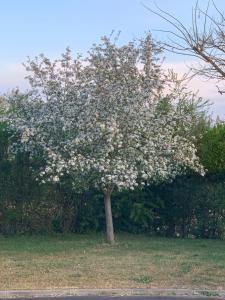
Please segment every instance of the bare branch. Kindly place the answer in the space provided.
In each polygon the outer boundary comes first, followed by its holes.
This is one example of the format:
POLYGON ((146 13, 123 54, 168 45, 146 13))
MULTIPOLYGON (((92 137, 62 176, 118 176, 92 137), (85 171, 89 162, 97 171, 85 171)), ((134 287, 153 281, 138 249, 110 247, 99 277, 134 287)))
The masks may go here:
MULTIPOLYGON (((164 20, 174 28, 174 31, 169 29, 160 31, 168 34, 167 38, 169 42, 164 42, 163 47, 168 51, 178 54, 196 57, 206 63, 199 69, 189 68, 197 74, 201 74, 206 78, 220 80, 225 84, 225 35, 224 31, 225 25, 225 19, 224 15, 217 7, 213 0, 209 0, 206 9, 202 10, 199 6, 197 1, 192 11, 191 24, 191 28, 187 28, 178 18, 160 8, 155 3, 156 11, 143 4, 144 7, 164 20), (216 18, 210 10, 210 8, 214 9, 216 13, 216 18), (173 40, 170 36, 174 36, 173 40)), ((225 93, 221 89, 217 89, 221 93, 225 93)))

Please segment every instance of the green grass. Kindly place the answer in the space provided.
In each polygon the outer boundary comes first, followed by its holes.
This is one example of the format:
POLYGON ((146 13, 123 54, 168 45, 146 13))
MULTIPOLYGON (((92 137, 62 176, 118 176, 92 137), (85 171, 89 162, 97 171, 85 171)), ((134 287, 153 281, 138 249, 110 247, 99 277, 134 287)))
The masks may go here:
POLYGON ((119 234, 115 245, 111 246, 107 245, 102 234, 96 235, 36 236, 28 236, 0 238, 0 289, 67 287, 88 288, 142 288, 147 287, 170 288, 190 288, 225 289, 225 241, 213 240, 206 240, 154 238, 142 235, 119 234))

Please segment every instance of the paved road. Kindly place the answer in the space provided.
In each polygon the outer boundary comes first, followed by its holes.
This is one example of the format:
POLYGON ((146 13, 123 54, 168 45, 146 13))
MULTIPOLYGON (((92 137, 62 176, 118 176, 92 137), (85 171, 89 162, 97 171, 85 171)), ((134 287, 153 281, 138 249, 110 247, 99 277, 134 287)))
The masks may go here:
MULTIPOLYGON (((67 297, 57 297, 33 298, 15 298, 18 300, 26 300, 30 299, 34 300, 52 300, 56 299, 65 300, 211 300, 220 300, 224 298, 212 297, 198 297, 200 296, 195 297, 191 297, 183 296, 184 297, 178 296, 69 296, 67 297)), ((8 299, 12 300, 12 298, 8 298, 8 299)), ((4 298, 0 298, 0 300, 2 299, 4 298)), ((6 300, 6 298, 3 299, 6 300)))

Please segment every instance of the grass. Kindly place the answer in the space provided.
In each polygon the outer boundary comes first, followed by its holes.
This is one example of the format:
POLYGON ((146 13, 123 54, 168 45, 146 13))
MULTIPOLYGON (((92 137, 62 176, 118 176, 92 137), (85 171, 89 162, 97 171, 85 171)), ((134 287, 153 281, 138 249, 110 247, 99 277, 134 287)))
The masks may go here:
POLYGON ((213 240, 193 240, 158 238, 152 238, 147 236, 122 234, 117 235, 117 241, 114 246, 110 246, 105 243, 103 234, 97 235, 36 236, 10 237, 0 237, 0 289, 22 289, 73 287, 78 288, 147 288, 151 287, 164 288, 194 288, 225 289, 225 241, 213 240))

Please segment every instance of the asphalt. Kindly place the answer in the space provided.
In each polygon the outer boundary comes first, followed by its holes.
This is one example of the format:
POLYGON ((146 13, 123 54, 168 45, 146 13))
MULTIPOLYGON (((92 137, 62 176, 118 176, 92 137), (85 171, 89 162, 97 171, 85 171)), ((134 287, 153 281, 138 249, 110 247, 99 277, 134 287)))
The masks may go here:
MULTIPOLYGON (((210 300, 208 299, 215 300, 219 299, 221 300, 221 298, 211 297, 198 297, 176 296, 69 296, 65 297, 42 297, 36 298, 34 299, 37 300, 51 300, 55 299, 66 300, 197 300, 195 299, 202 300, 210 300)), ((15 298, 18 300, 26 300, 31 299, 33 300, 34 298, 15 298)), ((11 300, 13 298, 0 298, 1 299, 7 300, 7 299, 11 300)))

